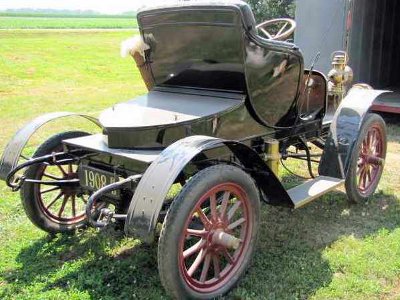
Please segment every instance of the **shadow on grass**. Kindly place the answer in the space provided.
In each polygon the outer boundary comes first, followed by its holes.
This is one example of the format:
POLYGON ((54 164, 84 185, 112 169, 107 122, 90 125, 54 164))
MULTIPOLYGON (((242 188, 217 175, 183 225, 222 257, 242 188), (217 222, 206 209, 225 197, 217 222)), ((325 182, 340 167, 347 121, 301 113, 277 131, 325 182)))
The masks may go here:
POLYGON ((394 196, 381 193, 376 194, 370 202, 364 204, 354 205, 348 204, 344 193, 338 192, 333 192, 328 194, 321 199, 299 210, 292 210, 276 207, 264 207, 262 214, 262 225, 258 248, 253 265, 248 274, 237 290, 233 292, 234 298, 295 299, 307 299, 319 289, 329 284, 334 276, 333 272, 322 254, 324 249, 343 236, 353 236, 357 238, 364 238, 374 234, 383 229, 391 231, 400 226, 400 208, 398 199, 394 196))
POLYGON ((20 268, 0 274, 9 283, 13 285, 12 290, 6 291, 4 295, 0 294, 0 298, 17 294, 23 291, 27 286, 37 284, 44 284, 39 292, 47 292, 57 289, 66 292, 70 290, 85 292, 93 299, 130 299, 136 296, 138 299, 158 297, 163 292, 159 282, 157 269, 156 248, 144 245, 137 241, 125 239, 122 233, 111 229, 100 233, 95 232, 83 233, 73 236, 58 236, 54 238, 46 237, 38 240, 30 246, 22 250, 17 257, 17 263, 21 264, 20 268))
MULTIPOLYGON (((307 299, 321 288, 329 284, 334 275, 328 263, 323 257, 322 253, 325 248, 342 236, 352 235, 361 238, 371 235, 382 229, 392 230, 399 226, 399 201, 392 195, 378 194, 367 204, 349 205, 343 193, 336 192, 326 195, 320 200, 300 210, 293 210, 276 207, 263 206, 262 212, 260 238, 253 265, 236 290, 225 298, 230 299, 261 299, 307 299)), ((84 292, 94 299, 158 299, 166 297, 159 282, 157 268, 156 245, 146 246, 129 239, 125 239, 122 234, 109 230, 98 234, 92 230, 77 236, 59 236, 55 238, 42 238, 20 252, 17 258, 20 268, 0 274, 11 285, 2 297, 23 293, 27 286, 37 284, 41 286, 38 292, 42 293, 54 290, 84 292)))

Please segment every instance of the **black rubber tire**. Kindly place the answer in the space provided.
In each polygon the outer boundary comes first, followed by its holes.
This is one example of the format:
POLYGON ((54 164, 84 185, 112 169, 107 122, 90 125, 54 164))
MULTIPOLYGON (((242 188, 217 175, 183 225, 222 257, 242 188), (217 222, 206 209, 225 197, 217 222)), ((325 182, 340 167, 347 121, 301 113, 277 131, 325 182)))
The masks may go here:
POLYGON ((211 299, 222 296, 230 291, 238 282, 248 268, 252 259, 256 245, 258 235, 260 203, 259 194, 258 190, 252 178, 246 173, 239 168, 228 165, 215 165, 207 168, 199 172, 189 180, 182 190, 173 202, 167 214, 163 224, 159 240, 158 249, 158 265, 161 281, 168 294, 177 299, 211 299), (180 271, 178 258, 179 248, 179 240, 187 217, 201 196, 213 187, 224 182, 231 182, 239 185, 247 194, 251 204, 252 213, 254 217, 253 222, 253 231, 250 238, 249 248, 245 255, 244 259, 233 279, 218 290, 208 294, 199 293, 190 288, 185 282, 180 271))
MULTIPOLYGON (((35 192, 35 184, 26 182, 21 186, 20 194, 23 207, 30 221, 39 228, 51 234, 60 233, 70 233, 83 226, 86 225, 86 219, 77 223, 65 225, 56 223, 47 216, 44 213, 38 202, 37 196, 35 192)), ((51 137, 38 147, 33 156, 34 157, 38 157, 50 154, 56 150, 59 150, 63 140, 85 136, 89 135, 88 133, 79 131, 70 131, 61 133, 60 133, 51 137)), ((34 165, 27 168, 24 174, 25 178, 34 179, 40 179, 38 175, 40 164, 34 165)))
POLYGON ((357 173, 358 161, 360 154, 362 143, 367 134, 369 129, 373 126, 377 126, 381 129, 383 142, 383 159, 387 158, 386 157, 387 145, 387 137, 386 126, 385 122, 382 117, 377 114, 373 113, 369 113, 365 118, 361 127, 359 137, 352 151, 351 155, 351 159, 347 176, 346 175, 345 185, 348 201, 355 204, 358 203, 362 203, 367 201, 375 191, 379 183, 382 174, 383 168, 379 173, 371 188, 369 193, 365 195, 360 192, 357 183, 357 173))

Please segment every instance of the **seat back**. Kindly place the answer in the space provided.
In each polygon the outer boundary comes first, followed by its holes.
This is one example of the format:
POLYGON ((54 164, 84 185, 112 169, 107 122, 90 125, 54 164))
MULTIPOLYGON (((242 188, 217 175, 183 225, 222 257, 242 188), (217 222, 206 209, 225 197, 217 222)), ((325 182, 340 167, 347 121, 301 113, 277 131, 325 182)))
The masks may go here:
POLYGON ((184 2, 180 5, 148 9, 141 11, 138 15, 138 20, 141 32, 145 41, 150 47, 147 56, 156 85, 160 86, 175 86, 245 92, 246 84, 244 73, 244 31, 249 30, 255 30, 254 18, 250 8, 243 2, 239 1, 233 4, 202 4, 198 2, 184 2))

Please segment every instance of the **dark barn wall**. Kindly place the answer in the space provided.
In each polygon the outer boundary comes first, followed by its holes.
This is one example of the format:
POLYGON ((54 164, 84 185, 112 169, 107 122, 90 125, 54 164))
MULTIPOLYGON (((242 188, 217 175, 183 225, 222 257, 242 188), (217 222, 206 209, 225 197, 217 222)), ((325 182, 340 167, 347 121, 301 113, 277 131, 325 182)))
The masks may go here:
POLYGON ((355 78, 357 82, 365 82, 370 84, 375 88, 400 88, 400 23, 398 19, 400 18, 400 1, 396 0, 354 0, 353 15, 353 23, 350 35, 349 51, 350 53, 350 64, 355 72, 355 78))

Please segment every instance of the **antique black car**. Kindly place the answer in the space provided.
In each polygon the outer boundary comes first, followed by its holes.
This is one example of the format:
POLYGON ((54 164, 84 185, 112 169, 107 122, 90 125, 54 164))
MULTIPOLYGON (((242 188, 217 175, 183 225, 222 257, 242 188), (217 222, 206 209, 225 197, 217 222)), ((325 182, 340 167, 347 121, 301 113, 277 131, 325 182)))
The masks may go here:
POLYGON ((282 19, 256 24, 251 10, 245 2, 184 2, 178 4, 144 9, 137 16, 140 29, 139 45, 131 49, 149 89, 148 93, 133 100, 115 105, 101 113, 99 120, 83 115, 99 126, 99 133, 92 135, 80 131, 64 132, 51 137, 40 146, 32 157, 21 157, 24 146, 37 129, 54 119, 76 115, 72 113, 54 113, 39 117, 18 131, 5 150, 0 164, 0 176, 15 191, 20 190, 23 205, 30 220, 38 227, 51 233, 70 232, 89 224, 100 229, 112 224, 123 227, 127 235, 137 237, 150 244, 155 240, 158 224, 162 226, 158 241, 158 263, 161 280, 168 293, 177 298, 214 298, 230 291, 245 272, 254 253, 259 229, 261 203, 297 208, 344 184, 350 202, 365 202, 375 191, 383 170, 386 152, 386 128, 382 118, 370 112, 371 104, 384 93, 359 84, 348 90, 352 75, 351 69, 346 65, 347 54, 340 52, 334 54, 333 69, 327 76, 313 69, 313 64, 305 69, 302 53, 296 45, 287 41, 295 27, 295 21, 282 19), (311 179, 288 191, 282 185, 277 169, 279 161, 291 158, 306 160, 311 179), (178 194, 172 199, 167 196, 171 188, 181 185, 178 194), (319 162, 318 176, 314 174, 311 162, 319 162))

